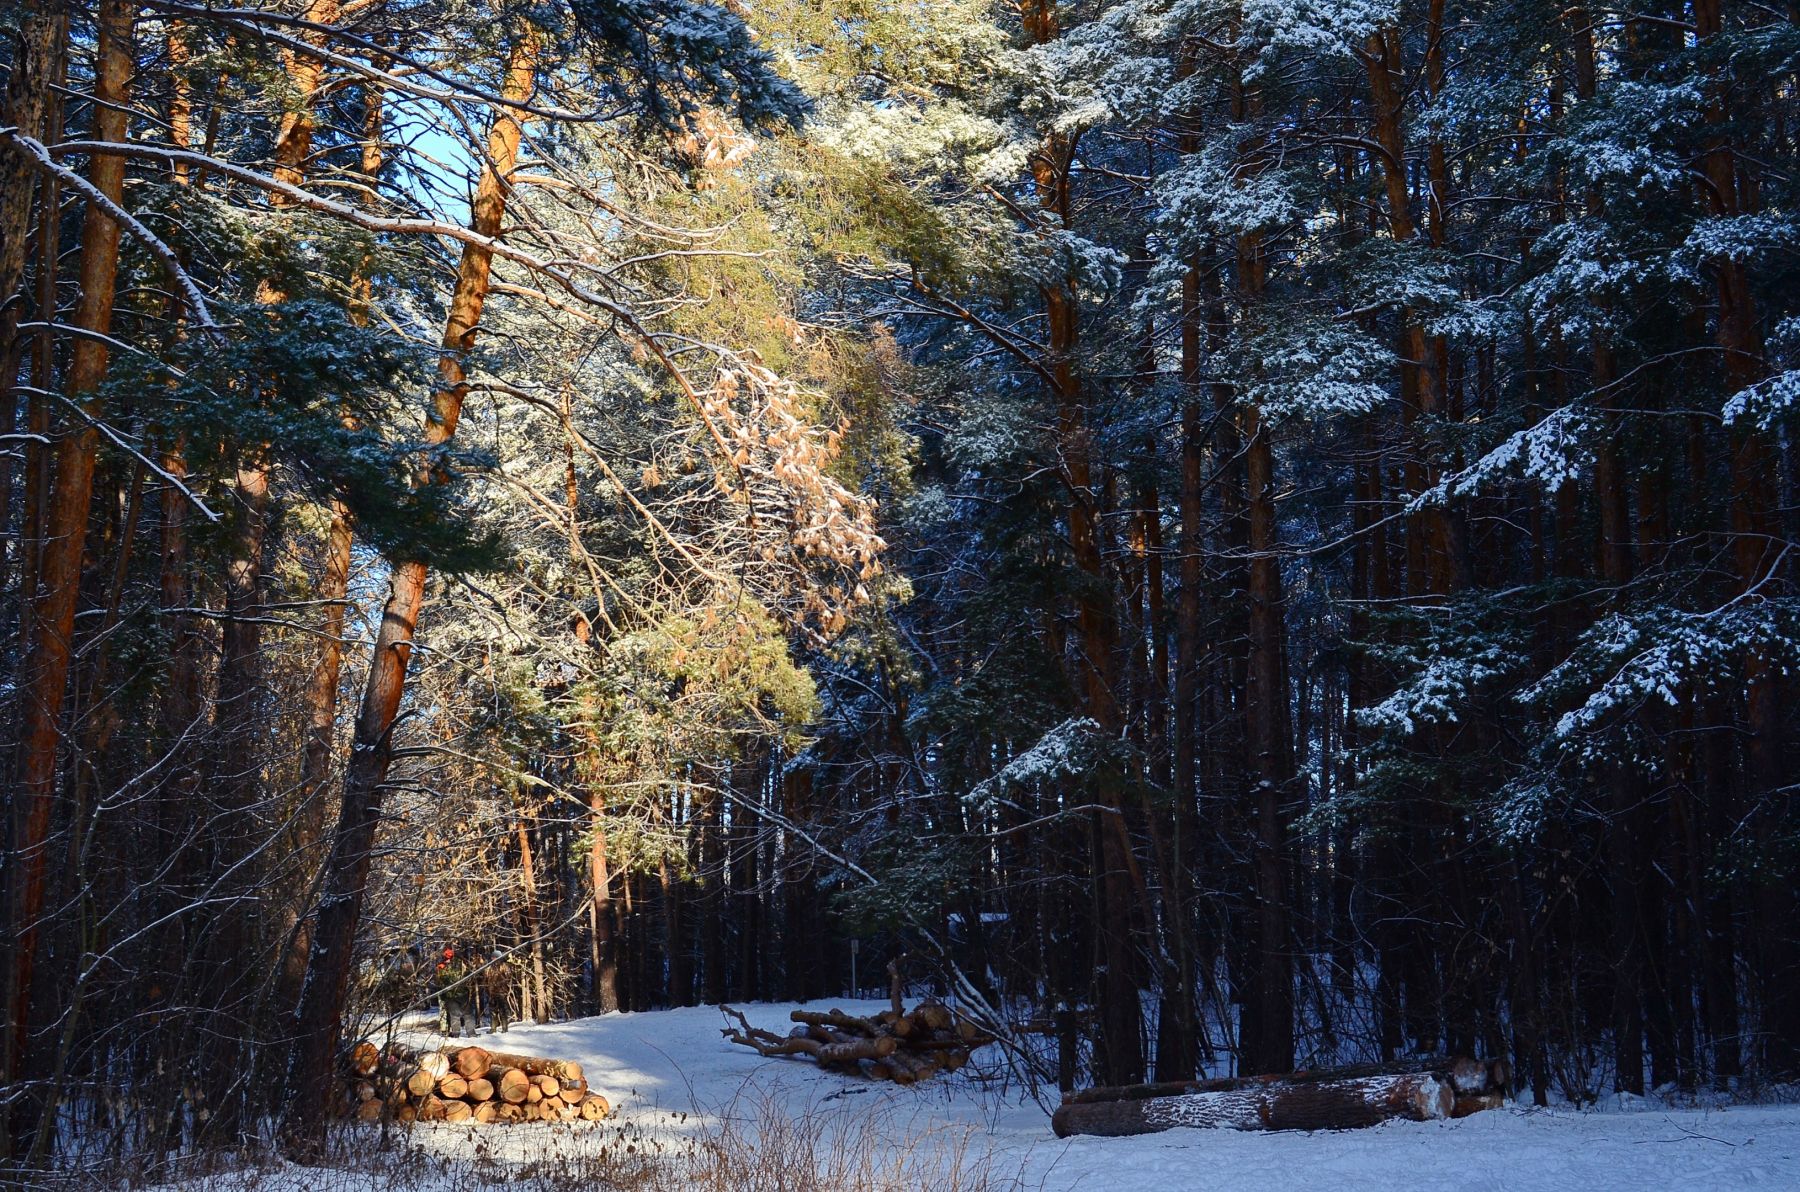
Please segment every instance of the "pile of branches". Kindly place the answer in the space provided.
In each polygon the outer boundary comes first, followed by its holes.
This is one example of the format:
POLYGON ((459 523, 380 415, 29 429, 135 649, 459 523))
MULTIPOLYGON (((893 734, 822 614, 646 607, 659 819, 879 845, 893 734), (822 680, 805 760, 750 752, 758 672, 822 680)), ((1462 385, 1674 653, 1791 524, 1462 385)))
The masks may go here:
POLYGON ((432 1122, 436 1121, 499 1124, 605 1119, 612 1109, 607 1098, 589 1089, 579 1063, 465 1047, 423 1052, 395 1043, 383 1048, 365 1040, 349 1050, 346 1063, 343 1111, 359 1121, 432 1122))
POLYGON ((728 1039, 767 1056, 812 1058, 820 1067, 909 1086, 941 1072, 954 1072, 967 1063, 974 1049, 994 1041, 993 1037, 939 1001, 926 1000, 907 1013, 897 995, 891 1008, 871 1017, 855 1016, 836 1008, 823 1012, 794 1010, 789 1017, 796 1024, 786 1037, 752 1026, 742 1013, 726 1005, 720 1008, 736 1025, 728 1025, 721 1033, 728 1039))
POLYGON ((1053 1116, 1053 1129, 1060 1138, 1072 1135, 1130 1136, 1187 1126, 1259 1130, 1333 1130, 1366 1127, 1394 1119, 1424 1121, 1465 1116, 1504 1105, 1512 1074, 1507 1060, 1437 1057, 1378 1064, 1303 1070, 1291 1073, 1094 1088, 1069 1092, 1053 1116))

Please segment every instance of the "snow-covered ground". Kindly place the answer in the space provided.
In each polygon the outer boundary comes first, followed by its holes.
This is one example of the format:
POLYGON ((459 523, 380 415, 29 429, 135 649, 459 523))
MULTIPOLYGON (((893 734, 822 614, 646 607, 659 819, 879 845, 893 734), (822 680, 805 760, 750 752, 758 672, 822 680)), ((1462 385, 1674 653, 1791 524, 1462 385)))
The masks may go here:
MULTIPOLYGON (((1438 1123, 1393 1122, 1371 1130, 1319 1134, 1178 1130, 1141 1138, 1057 1140, 1042 1108, 977 1063, 951 1076, 907 1089, 819 1071, 807 1061, 766 1059, 722 1039, 717 1009, 696 1008, 598 1017, 548 1025, 530 1025, 473 1040, 490 1047, 580 1060, 591 1083, 617 1106, 617 1122, 572 1133, 555 1145, 579 1149, 626 1135, 639 1144, 677 1150, 726 1123, 753 1133, 773 1109, 850 1137, 857 1147, 886 1147, 912 1157, 934 1150, 985 1159, 1004 1185, 1049 1191, 1098 1189, 1110 1192, 1228 1189, 1261 1192, 1349 1192, 1359 1189, 1404 1189, 1408 1192, 1584 1192, 1589 1189, 1800 1189, 1800 1105, 1674 1109, 1652 1102, 1600 1111, 1509 1108, 1438 1123)), ((547 1144, 541 1131, 437 1126, 414 1129, 410 1139, 426 1151, 451 1157, 478 1143, 495 1155, 547 1144)), ((752 1023, 786 1033, 791 1004, 743 1006, 752 1023)), ((886 1003, 837 1001, 811 1004, 872 1013, 886 1003)))

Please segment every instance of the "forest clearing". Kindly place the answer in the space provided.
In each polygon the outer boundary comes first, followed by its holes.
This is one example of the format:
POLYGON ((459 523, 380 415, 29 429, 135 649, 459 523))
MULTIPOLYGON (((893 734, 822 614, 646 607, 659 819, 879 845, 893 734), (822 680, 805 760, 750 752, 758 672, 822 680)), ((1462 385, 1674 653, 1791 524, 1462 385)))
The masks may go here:
POLYGON ((139 1189, 225 1182, 787 1188, 1540 1187, 1793 1184, 1800 1051, 1800 6, 1713 0, 0 0, 0 1187, 139 1189))
MULTIPOLYGON (((351 1192, 566 1188, 589 1168, 582 1159, 629 1145, 655 1157, 662 1176, 607 1168, 622 1189, 750 1188, 772 1192, 1086 1192, 1096 1189, 1303 1192, 1326 1188, 1470 1192, 1502 1186, 1522 1192, 1567 1192, 1572 1188, 1784 1189, 1800 1161, 1800 1108, 1792 1104, 1722 1108, 1627 1098, 1593 1109, 1515 1107, 1445 1122, 1393 1122, 1368 1130, 1327 1134, 1181 1130, 1139 1138, 1053 1138, 1044 1109, 979 1061, 931 1086, 903 1089, 758 1056, 721 1040, 715 1007, 611 1015, 509 1030, 504 1045, 577 1057, 594 1085, 618 1090, 620 1119, 561 1128, 557 1136, 446 1125, 408 1132, 387 1176, 279 1166, 194 1184, 195 1192, 351 1192), (683 1169, 682 1157, 699 1151, 702 1161, 683 1169)), ((743 1007, 753 1024, 784 1031, 795 1002, 743 1007)), ((875 1013, 885 1002, 830 999, 800 1005, 875 1013)), ((469 1040, 492 1047, 495 1036, 483 1034, 469 1040)))

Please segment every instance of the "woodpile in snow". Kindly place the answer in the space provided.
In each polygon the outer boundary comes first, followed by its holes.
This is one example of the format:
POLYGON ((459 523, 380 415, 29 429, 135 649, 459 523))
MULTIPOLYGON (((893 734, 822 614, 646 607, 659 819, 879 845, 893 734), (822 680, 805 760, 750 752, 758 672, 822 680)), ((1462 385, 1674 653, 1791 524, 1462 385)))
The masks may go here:
POLYGON ((1262 1130, 1326 1130, 1359 1128, 1398 1118, 1418 1121, 1458 1117, 1503 1105, 1512 1074, 1506 1060, 1481 1061, 1469 1058, 1433 1058, 1382 1064, 1296 1071, 1292 1073, 1086 1089, 1068 1093, 1052 1119, 1056 1135, 1125 1136, 1152 1133, 1183 1126, 1262 1130))
POLYGON ((588 1087, 579 1063, 465 1047, 423 1052, 397 1044, 382 1048, 367 1040, 351 1048, 346 1065, 347 1110, 357 1120, 372 1122, 386 1119, 402 1123, 443 1121, 497 1124, 605 1119, 612 1109, 608 1100, 588 1087))
POLYGON ((742 1013, 726 1005, 720 1008, 734 1022, 722 1031, 726 1038, 768 1056, 811 1058, 819 1067, 909 1086, 941 1072, 954 1072, 968 1062, 973 1050, 995 1040, 974 1023, 940 1002, 927 1000, 908 1013, 897 995, 891 1008, 871 1017, 856 1016, 837 1009, 821 1012, 794 1010, 789 1019, 796 1024, 786 1036, 751 1026, 742 1013))

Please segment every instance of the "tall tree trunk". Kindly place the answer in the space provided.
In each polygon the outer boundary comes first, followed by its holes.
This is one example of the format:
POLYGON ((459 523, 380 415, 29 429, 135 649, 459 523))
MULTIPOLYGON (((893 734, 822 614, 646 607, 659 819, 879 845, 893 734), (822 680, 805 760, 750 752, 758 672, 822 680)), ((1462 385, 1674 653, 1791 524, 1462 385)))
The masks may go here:
MULTIPOLYGON (((1257 406, 1243 401, 1233 408, 1233 421, 1243 447, 1245 472, 1247 641, 1243 693, 1243 720, 1247 776, 1253 783, 1241 812, 1252 824, 1248 837, 1252 902, 1244 964, 1246 975, 1240 1031, 1240 1072, 1248 1073, 1291 1071, 1294 1065, 1292 933, 1286 819, 1293 775, 1284 618, 1285 604, 1279 558, 1274 456, 1270 429, 1257 406)), ((1267 277, 1268 260, 1261 233, 1252 230, 1238 237, 1235 247, 1237 288, 1246 327, 1255 326, 1267 277)), ((1262 114, 1262 94, 1241 76, 1234 81, 1232 101, 1235 119, 1251 129, 1262 114)), ((1240 174, 1247 179, 1264 169, 1265 142, 1254 130, 1237 147, 1240 174)))
MULTIPOLYGON (((1397 809, 1410 837, 1410 868, 1400 881, 1408 925, 1399 946, 1407 1022, 1416 1047, 1436 1048, 1448 994, 1440 962, 1456 912, 1445 904, 1456 897, 1457 873, 1439 844, 1449 840, 1454 794, 1446 764, 1452 734, 1441 725, 1422 732, 1418 747, 1436 760, 1437 778, 1397 809)), ((1399 311, 1400 409, 1409 444, 1403 468, 1405 490, 1413 497, 1429 490, 1440 478, 1438 428, 1446 416, 1446 371, 1442 340, 1426 334, 1418 311, 1404 305, 1399 311)), ((1369 84, 1376 158, 1382 166, 1388 230, 1394 243, 1403 244, 1419 239, 1419 228, 1411 209, 1407 146, 1402 132, 1404 64, 1402 32, 1391 26, 1368 37, 1361 50, 1369 84)), ((1419 596, 1446 597, 1467 583, 1467 560, 1456 517, 1435 501, 1416 513, 1406 538, 1407 592, 1419 596)), ((1428 144, 1425 171, 1429 184, 1428 236, 1437 241, 1445 236, 1442 205, 1448 177, 1435 169, 1443 164, 1428 144)), ((1443 87, 1443 8, 1434 1, 1427 9, 1427 87, 1443 87)))
MULTIPOLYGON (((395 562, 357 718, 339 818, 325 869, 307 972, 296 1016, 297 1037, 288 1084, 295 1108, 283 1127, 289 1148, 309 1154, 318 1146, 347 995, 354 949, 392 750, 392 732, 405 690, 407 664, 427 579, 426 564, 415 559, 395 562)), ((491 251, 469 243, 463 249, 446 323, 439 366, 440 385, 434 392, 423 435, 428 445, 439 446, 453 439, 467 389, 465 362, 473 347, 490 284, 491 251)), ((487 140, 486 159, 471 210, 471 229, 486 238, 501 234, 510 176, 516 164, 523 132, 522 118, 514 108, 496 107, 487 140)), ((509 50, 502 98, 523 104, 533 92, 540 41, 535 29, 521 32, 509 50)), ((420 483, 436 483, 436 474, 427 470, 420 483)))
MULTIPOLYGON (((1796 938, 1793 883, 1770 875, 1755 881, 1753 894, 1757 931, 1756 968, 1763 1001, 1763 1048, 1767 1077, 1780 1080, 1800 1075, 1800 942, 1796 938)), ((1752 643, 1743 652, 1746 793, 1757 849, 1773 856, 1794 825, 1793 800, 1781 794, 1786 782, 1782 744, 1782 666, 1765 647, 1752 643)), ((1754 428, 1736 431, 1731 448, 1731 531, 1739 591, 1744 598, 1768 591, 1785 578, 1777 570, 1783 555, 1776 497, 1776 451, 1764 433, 1754 428)), ((1727 255, 1713 262, 1718 303, 1716 339, 1721 350, 1728 391, 1738 392, 1762 379, 1768 371, 1746 261, 1727 255)), ((1711 67, 1705 121, 1711 133, 1702 165, 1711 215, 1727 219, 1753 212, 1754 206, 1740 177, 1738 154, 1731 137, 1729 65, 1711 67)), ((1696 34, 1704 43, 1723 37, 1722 0, 1693 0, 1696 34)))
MULTIPOLYGON (((785 834, 782 864, 783 913, 783 958, 784 996, 793 1001, 811 998, 819 967, 815 959, 819 935, 812 929, 816 897, 810 853, 803 860, 800 851, 811 847, 791 830, 785 834)), ((781 772, 782 813, 790 824, 806 823, 813 813, 813 768, 789 763, 781 772)))
MULTIPOLYGON (((600 1014, 620 1010, 618 947, 614 925, 606 830, 606 797, 600 771, 602 749, 598 727, 598 703, 590 689, 581 696, 587 748, 583 777, 588 787, 589 828, 588 869, 590 892, 588 911, 590 955, 590 1004, 600 1014)), ((564 433, 564 500, 571 553, 586 557, 581 544, 580 490, 575 462, 575 435, 569 398, 565 391, 561 411, 564 433)), ((576 617, 575 634, 580 647, 592 649, 593 623, 584 612, 576 617)), ((605 614, 604 597, 596 581, 594 595, 601 616, 605 614)))
POLYGON ((1205 949, 1195 947, 1196 923, 1186 895, 1192 887, 1199 850, 1198 783, 1199 730, 1206 449, 1199 376, 1200 317, 1198 263, 1196 259, 1184 275, 1181 337, 1182 371, 1187 398, 1183 408, 1180 500, 1179 581, 1176 610, 1173 727, 1174 863, 1182 897, 1174 928, 1189 941, 1188 957, 1179 974, 1185 985, 1176 1009, 1182 1016, 1183 1046, 1165 1061, 1159 1049, 1158 1079, 1180 1079, 1197 1074, 1200 1054, 1211 1052, 1203 1032, 1194 983, 1197 965, 1211 963, 1205 949))
POLYGON ((1273 458, 1268 429, 1252 407, 1244 417, 1251 522, 1249 686, 1246 693, 1247 736, 1257 782, 1255 862, 1260 1039, 1246 1040, 1245 1071, 1278 1072, 1293 1069, 1293 978, 1289 936, 1285 808, 1292 776, 1291 742, 1288 737, 1282 586, 1276 549, 1273 458))
POLYGON ((728 990, 728 995, 753 1001, 765 999, 762 976, 764 965, 764 907, 761 887, 762 855, 764 841, 762 809, 769 787, 768 758, 764 757, 751 773, 757 788, 753 798, 748 791, 732 808, 732 834, 736 841, 737 862, 733 874, 733 891, 738 907, 739 930, 738 971, 735 989, 728 990))
POLYGON ((1277 545, 1273 449, 1268 428, 1252 405, 1242 411, 1242 432, 1245 439, 1251 538, 1249 574, 1250 657, 1246 703, 1247 738, 1255 781, 1255 824, 1256 983, 1251 995, 1257 999, 1256 1034, 1244 1038, 1242 1071, 1252 1073, 1292 1071, 1294 1065, 1293 978, 1287 878, 1286 807, 1293 775, 1285 665, 1284 600, 1277 545))
MULTIPOLYGON (((63 711, 72 660, 71 641, 85 548, 99 434, 92 421, 68 427, 56 447, 44 537, 37 572, 18 696, 21 715, 7 925, 13 941, 6 987, 7 1028, 0 1061, 0 1083, 11 1079, 22 1063, 27 1042, 60 749, 63 738, 63 711)), ((98 418, 101 413, 95 392, 106 377, 110 349, 104 337, 111 328, 121 234, 119 225, 97 205, 89 203, 83 222, 79 296, 72 323, 82 332, 73 342, 64 389, 86 415, 98 418)), ((136 8, 126 0, 102 0, 98 13, 93 141, 123 142, 127 134, 136 8)), ((118 154, 95 153, 88 176, 97 191, 116 204, 122 199, 125 162, 118 154)))
MULTIPOLYGON (((54 87, 61 83, 66 14, 60 0, 20 0, 6 92, 0 100, 0 126, 14 129, 17 134, 41 140, 54 87)), ((15 301, 30 253, 30 228, 39 167, 27 152, 8 139, 0 140, 0 306, 4 306, 4 323, 0 323, 0 345, 10 344, 17 326, 20 305, 15 301)), ((3 378, 10 387, 13 377, 3 378)))
MULTIPOLYGON (((725 968, 720 917, 724 910, 721 888, 725 862, 721 831, 720 791, 709 780, 696 786, 695 840, 699 869, 698 927, 701 969, 701 1002, 717 1005, 726 999, 724 983, 725 968)), ((725 782, 733 781, 728 771, 720 779, 725 782)))
MULTIPOLYGON (((692 975, 688 942, 683 920, 683 898, 682 884, 675 875, 666 851, 658 860, 659 903, 663 921, 663 953, 666 964, 666 1006, 681 1007, 693 1004, 692 975)), ((675 821, 671 821, 671 831, 675 830, 675 821)))
MULTIPOLYGON (((31 250, 33 198, 39 196, 37 163, 9 139, 0 139, 0 441, 8 441, 17 431, 17 396, 14 388, 24 353, 16 331, 27 302, 20 289, 31 250)), ((21 0, 6 93, 0 97, 0 125, 41 141, 45 139, 46 116, 54 101, 53 87, 62 80, 66 19, 60 5, 47 0, 21 0)), ((10 540, 14 455, 9 451, 0 454, 0 536, 10 539, 0 544, 0 591, 4 589, 13 559, 24 542, 10 540)), ((56 235, 55 203, 40 201, 40 237, 56 235)), ((43 198, 54 195, 55 183, 45 180, 43 198)))
MULTIPOLYGON (((195 975, 193 940, 206 913, 195 900, 195 891, 206 879, 196 845, 212 830, 197 804, 210 719, 200 680, 209 647, 194 610, 189 498, 180 488, 189 482, 186 435, 177 425, 156 425, 161 469, 174 480, 161 488, 158 532, 158 618, 167 642, 167 669, 157 713, 158 744, 167 760, 155 791, 154 812, 146 825, 145 856, 154 859, 139 883, 153 891, 151 960, 145 981, 148 1004, 159 1009, 195 1000, 187 990, 195 975)), ((193 130, 192 96, 187 77, 188 34, 182 23, 170 21, 164 46, 171 64, 167 116, 170 139, 179 148, 190 148, 193 130)), ((176 1029, 158 1032, 151 1062, 170 1068, 195 1062, 193 1050, 176 1029)), ((184 163, 170 170, 177 193, 172 205, 179 212, 195 180, 184 163)), ((179 1106, 165 1107, 156 1135, 166 1139, 181 1131, 179 1106)), ((176 340, 185 335, 184 312, 172 294, 165 304, 176 340)))
MULTIPOLYGON (((335 497, 330 500, 330 518, 316 595, 322 606, 320 652, 303 693, 306 731, 295 817, 295 847, 302 857, 309 857, 317 847, 326 827, 326 791, 335 754, 335 730, 343 661, 348 589, 354 542, 349 507, 335 497)), ((359 168, 369 192, 365 200, 372 205, 384 156, 384 90, 373 83, 364 88, 364 121, 359 168)), ((284 962, 283 1005, 297 998, 311 943, 311 924, 302 905, 292 911, 298 918, 287 925, 289 941, 284 962)), ((351 281, 351 318, 360 326, 366 326, 373 313, 373 252, 364 257, 351 281)))
POLYGON ((592 981, 592 1002, 596 1012, 605 1013, 623 1009, 620 999, 618 963, 618 942, 615 937, 605 827, 606 807, 604 793, 596 781, 589 788, 590 833, 588 864, 591 893, 589 911, 592 981))
MULTIPOLYGON (((1370 35, 1362 50, 1369 80, 1376 141, 1383 170, 1390 235, 1397 244, 1415 239, 1418 228, 1410 208, 1409 181, 1401 119, 1404 100, 1398 84, 1402 76, 1401 41, 1397 28, 1370 35)), ((1402 411, 1412 427, 1418 418, 1433 419, 1442 409, 1442 373, 1434 342, 1426 334, 1414 310, 1405 307, 1400 311, 1402 411)), ((1424 590, 1440 594, 1449 591, 1454 564, 1448 517, 1436 504, 1419 512, 1423 533, 1414 566, 1424 590)), ((1436 482, 1428 425, 1421 438, 1416 431, 1413 456, 1408 462, 1408 487, 1415 496, 1436 482)))
MULTIPOLYGON (((1042 284, 1048 326, 1047 365, 1057 405, 1057 436, 1069 498, 1068 516, 1071 553, 1084 581, 1076 602, 1084 710, 1106 736, 1116 735, 1122 726, 1116 699, 1115 668, 1117 626, 1100 544, 1098 496, 1091 460, 1091 431, 1086 403, 1074 361, 1079 349, 1079 301, 1072 276, 1042 284)), ((1100 947, 1099 1000, 1103 1079, 1108 1083, 1132 1083, 1142 1078, 1144 1067, 1136 959, 1132 937, 1138 911, 1131 875, 1135 867, 1123 817, 1122 776, 1101 775, 1098 798, 1105 810, 1095 817, 1096 849, 1095 918, 1100 947)), ((1041 143, 1031 162, 1040 209, 1063 230, 1070 229, 1074 143, 1066 136, 1052 132, 1041 143)), ((1028 41, 1041 45, 1056 41, 1061 34, 1054 0, 1028 0, 1020 9, 1028 41)))
MULTIPOLYGON (((1608 880, 1611 886, 1610 947, 1616 1089, 1640 1095, 1644 1092, 1642 1039, 1644 1023, 1642 992, 1644 973, 1641 921, 1642 813, 1643 783, 1629 762, 1605 775, 1608 803, 1607 838, 1610 857, 1608 880)), ((1633 571, 1632 536, 1628 495, 1614 427, 1602 431, 1595 454, 1594 491, 1600 518, 1600 568, 1614 602, 1622 601, 1633 571)), ((1578 7, 1568 10, 1576 96, 1583 103, 1596 98, 1598 82, 1593 23, 1585 9, 1578 7)), ((1596 408, 1609 412, 1616 404, 1617 365, 1612 344, 1604 330, 1594 330, 1591 348, 1591 381, 1596 408)), ((1604 218, 1605 198, 1596 185, 1585 196, 1585 208, 1590 219, 1604 218)))
POLYGON ((522 807, 515 821, 515 832, 519 853, 519 869, 522 889, 521 910, 522 935, 528 949, 532 1010, 529 1015, 538 1023, 549 1021, 550 1010, 546 977, 545 946, 539 891, 538 871, 534 855, 533 838, 536 833, 536 815, 534 810, 522 807))

